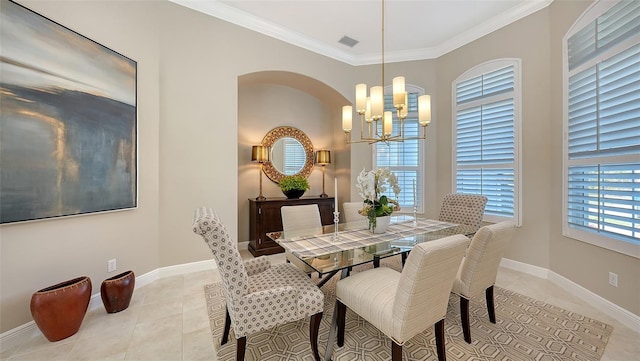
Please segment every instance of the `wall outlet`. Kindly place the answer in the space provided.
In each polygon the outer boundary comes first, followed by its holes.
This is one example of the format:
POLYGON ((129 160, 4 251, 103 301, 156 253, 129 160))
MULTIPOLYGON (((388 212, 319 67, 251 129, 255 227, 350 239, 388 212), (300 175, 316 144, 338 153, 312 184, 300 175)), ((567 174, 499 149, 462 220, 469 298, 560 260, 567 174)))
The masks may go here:
POLYGON ((115 272, 117 268, 116 259, 110 259, 112 260, 108 260, 107 264, 108 272, 115 272))
POLYGON ((609 273, 609 284, 615 287, 618 287, 618 276, 616 273, 610 272, 609 273))

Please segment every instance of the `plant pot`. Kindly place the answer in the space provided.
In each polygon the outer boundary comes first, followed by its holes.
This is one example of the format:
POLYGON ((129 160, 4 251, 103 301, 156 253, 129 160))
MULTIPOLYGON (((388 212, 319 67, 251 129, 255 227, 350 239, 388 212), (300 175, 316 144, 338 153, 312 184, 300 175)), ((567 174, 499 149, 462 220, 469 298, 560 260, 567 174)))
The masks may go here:
POLYGON ((75 334, 79 329, 88 308, 92 290, 92 285, 89 277, 84 276, 70 280, 39 290, 32 295, 30 306, 32 316, 37 326, 48 340, 52 342, 59 341, 75 334))
POLYGON ((369 229, 372 233, 377 234, 385 233, 387 229, 390 224, 390 216, 384 216, 382 217, 377 217, 375 223, 369 222, 369 229))
POLYGON ((125 272, 104 280, 101 285, 101 296, 104 307, 108 313, 116 313, 128 308, 132 297, 135 285, 135 274, 131 271, 127 271, 125 272))
POLYGON ((297 189, 291 189, 293 190, 283 191, 283 192, 288 199, 297 199, 301 197, 305 192, 305 190, 297 189))

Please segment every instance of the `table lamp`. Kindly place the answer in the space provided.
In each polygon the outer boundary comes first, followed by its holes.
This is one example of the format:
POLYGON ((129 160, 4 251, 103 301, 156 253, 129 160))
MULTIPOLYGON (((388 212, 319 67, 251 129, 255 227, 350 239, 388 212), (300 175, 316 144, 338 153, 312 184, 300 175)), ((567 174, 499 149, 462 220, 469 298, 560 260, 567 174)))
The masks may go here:
POLYGON ((270 147, 266 146, 258 145, 254 145, 256 146, 252 146, 252 156, 251 160, 259 163, 260 169, 259 195, 255 200, 266 200, 262 193, 262 182, 263 164, 270 161, 270 147))
POLYGON ((328 196, 325 192, 325 169, 326 165, 331 163, 331 155, 329 150, 318 150, 315 154, 315 163, 321 165, 322 167, 322 193, 319 197, 324 198, 328 197, 328 196))

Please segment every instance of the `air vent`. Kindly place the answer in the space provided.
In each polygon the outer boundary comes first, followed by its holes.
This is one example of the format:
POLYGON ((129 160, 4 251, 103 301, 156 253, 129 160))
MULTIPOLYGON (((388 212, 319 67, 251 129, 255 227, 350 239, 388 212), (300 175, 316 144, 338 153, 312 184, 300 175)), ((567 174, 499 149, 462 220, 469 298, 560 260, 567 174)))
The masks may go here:
POLYGON ((349 47, 354 47, 359 41, 354 39, 347 36, 343 36, 338 42, 349 47))

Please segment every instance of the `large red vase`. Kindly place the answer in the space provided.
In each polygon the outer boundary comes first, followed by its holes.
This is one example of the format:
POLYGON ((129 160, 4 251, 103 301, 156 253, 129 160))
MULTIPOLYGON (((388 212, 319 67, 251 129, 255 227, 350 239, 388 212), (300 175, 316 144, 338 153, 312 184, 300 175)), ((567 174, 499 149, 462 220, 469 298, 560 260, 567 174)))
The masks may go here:
POLYGON ((32 295, 30 306, 32 316, 36 324, 47 339, 52 342, 64 339, 76 333, 79 329, 86 313, 89 303, 91 297, 92 285, 89 277, 84 276, 70 280, 39 290, 32 295))

